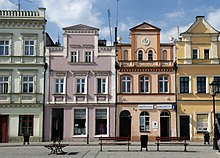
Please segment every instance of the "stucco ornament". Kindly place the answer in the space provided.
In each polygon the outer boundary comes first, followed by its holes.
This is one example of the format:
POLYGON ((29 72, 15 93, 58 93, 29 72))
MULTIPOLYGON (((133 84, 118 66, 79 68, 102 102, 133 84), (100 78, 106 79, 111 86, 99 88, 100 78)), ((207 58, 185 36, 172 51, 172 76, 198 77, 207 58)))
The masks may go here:
POLYGON ((149 39, 145 37, 145 39, 144 37, 141 41, 142 44, 147 46, 148 45, 150 44, 150 40, 149 39))

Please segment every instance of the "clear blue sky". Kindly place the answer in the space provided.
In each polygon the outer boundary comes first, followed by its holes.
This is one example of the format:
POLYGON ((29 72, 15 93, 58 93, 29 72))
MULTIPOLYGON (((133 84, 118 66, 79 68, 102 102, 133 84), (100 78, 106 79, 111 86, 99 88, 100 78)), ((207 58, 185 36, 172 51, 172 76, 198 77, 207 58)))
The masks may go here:
MULTIPOLYGON (((21 10, 37 10, 38 7, 46 7, 47 28, 46 31, 50 34, 54 41, 57 41, 58 31, 58 27, 62 39, 62 28, 65 27, 78 24, 84 24, 100 28, 100 38, 110 40, 109 35, 108 10, 109 8, 111 15, 110 17, 112 29, 112 35, 114 35, 114 29, 116 22, 117 2, 118 4, 118 33, 122 38, 122 42, 129 42, 129 29, 143 22, 149 23, 161 29, 161 42, 168 42, 170 35, 177 37, 177 26, 179 26, 181 32, 185 31, 195 20, 195 16, 205 16, 206 20, 220 32, 220 0, 21 0, 21 10)), ((0 9, 17 9, 18 0, 0 0, 0 9)))

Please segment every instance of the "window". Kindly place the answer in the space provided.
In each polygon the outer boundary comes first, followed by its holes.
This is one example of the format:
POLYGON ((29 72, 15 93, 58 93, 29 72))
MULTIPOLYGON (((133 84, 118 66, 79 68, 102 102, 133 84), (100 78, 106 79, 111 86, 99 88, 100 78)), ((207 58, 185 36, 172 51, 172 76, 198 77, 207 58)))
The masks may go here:
POLYGON ((62 78, 58 79, 55 79, 55 93, 58 94, 62 94, 64 91, 64 79, 62 78))
POLYGON ((2 76, 0 78, 0 93, 8 93, 8 77, 2 76))
POLYGON ((204 49, 204 59, 209 59, 209 49, 204 49))
POLYGON ((5 55, 9 55, 9 41, 0 41, 0 55, 4 56, 5 55))
POLYGON ((168 91, 168 76, 159 76, 159 92, 162 93, 167 93, 168 91))
POLYGON ((85 93, 85 79, 83 78, 79 78, 77 79, 76 80, 76 93, 82 94, 85 93))
POLYGON ((208 114, 197 114, 197 132, 203 132, 207 131, 208 125, 208 114))
POLYGON ((19 136, 26 135, 26 134, 32 136, 33 136, 33 115, 20 115, 19 118, 19 136))
POLYGON ((180 77, 180 93, 189 93, 189 77, 180 77))
POLYGON ((138 61, 142 61, 143 59, 143 52, 144 51, 140 50, 138 52, 138 61))
POLYGON ((96 127, 95 134, 98 135, 107 134, 107 109, 96 109, 96 116, 95 114, 96 120, 96 127))
POLYGON ((197 93, 206 93, 206 77, 197 77, 197 93))
POLYGON ((149 114, 148 112, 141 112, 140 117, 140 132, 150 131, 150 127, 149 114))
POLYGON ((72 52, 71 53, 71 62, 79 62, 79 59, 78 52, 76 51, 72 52))
POLYGON ((131 77, 129 76, 123 76, 121 77, 122 89, 122 93, 130 93, 131 91, 131 77))
POLYGON ((33 76, 24 76, 22 79, 23 91, 21 92, 26 93, 32 93, 33 91, 33 84, 34 86, 33 80, 33 76))
POLYGON ((162 56, 161 59, 163 60, 167 60, 167 50, 163 50, 162 52, 162 56))
POLYGON ((148 52, 148 60, 151 61, 153 60, 153 52, 154 51, 150 50, 148 52))
POLYGON ((122 60, 126 60, 124 61, 128 60, 128 51, 126 49, 122 54, 122 60))
POLYGON ((106 79, 104 78, 97 78, 97 93, 101 94, 106 93, 106 79))
POLYGON ((149 77, 145 76, 141 76, 140 79, 140 93, 145 93, 149 92, 149 77))
MULTIPOLYGON (((214 76, 214 81, 216 81, 219 85, 220 81, 220 76, 214 76)), ((216 93, 220 93, 220 87, 218 87, 218 91, 217 89, 216 93)))
POLYGON ((74 109, 74 133, 72 134, 77 135, 85 135, 86 133, 86 109, 74 109))
POLYGON ((198 50, 197 49, 193 49, 192 56, 193 54, 193 59, 198 59, 198 50))
POLYGON ((30 56, 28 55, 34 55, 34 41, 32 40, 25 40, 24 43, 24 55, 30 56))
POLYGON ((89 52, 85 52, 85 62, 92 62, 92 54, 89 50, 89 52))

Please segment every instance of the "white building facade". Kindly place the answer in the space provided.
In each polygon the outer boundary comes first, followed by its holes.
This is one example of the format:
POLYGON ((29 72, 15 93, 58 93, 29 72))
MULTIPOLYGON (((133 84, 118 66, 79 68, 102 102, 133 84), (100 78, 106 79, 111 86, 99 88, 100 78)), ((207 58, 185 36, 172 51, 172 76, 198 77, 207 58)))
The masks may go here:
POLYGON ((45 27, 46 23, 45 16, 45 8, 39 8, 39 11, 26 11, 4 10, 0 10, 0 124, 0 142, 8 142, 23 141, 23 135, 26 134, 30 135, 30 141, 41 141, 42 139, 43 116, 44 88, 44 57, 45 35, 45 27))

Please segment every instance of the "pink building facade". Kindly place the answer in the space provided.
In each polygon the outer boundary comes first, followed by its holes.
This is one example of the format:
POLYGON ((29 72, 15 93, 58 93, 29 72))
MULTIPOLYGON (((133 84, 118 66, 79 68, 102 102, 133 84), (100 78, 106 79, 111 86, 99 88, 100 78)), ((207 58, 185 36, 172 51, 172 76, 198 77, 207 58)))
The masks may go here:
POLYGON ((115 52, 114 47, 106 46, 106 40, 99 40, 99 29, 80 24, 64 28, 64 46, 48 46, 46 49, 46 61, 48 65, 47 76, 48 80, 46 82, 47 87, 46 98, 47 103, 45 109, 45 140, 49 141, 53 138, 59 136, 62 140, 69 141, 93 141, 102 136, 115 136, 115 52))

